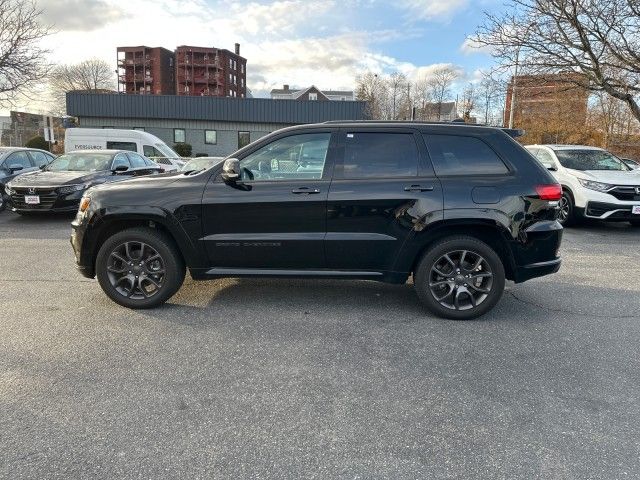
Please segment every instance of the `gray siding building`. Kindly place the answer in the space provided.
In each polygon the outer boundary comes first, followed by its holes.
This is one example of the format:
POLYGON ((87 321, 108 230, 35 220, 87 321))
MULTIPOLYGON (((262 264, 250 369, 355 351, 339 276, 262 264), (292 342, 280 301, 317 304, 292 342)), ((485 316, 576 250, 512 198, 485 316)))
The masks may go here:
POLYGON ((336 120, 365 120, 365 102, 324 102, 241 98, 173 96, 169 95, 129 95, 73 93, 67 93, 67 113, 79 119, 79 128, 111 128, 142 129, 158 137, 170 146, 182 141, 193 146, 192 155, 203 154, 213 156, 226 156, 245 144, 276 130, 287 126, 336 120))

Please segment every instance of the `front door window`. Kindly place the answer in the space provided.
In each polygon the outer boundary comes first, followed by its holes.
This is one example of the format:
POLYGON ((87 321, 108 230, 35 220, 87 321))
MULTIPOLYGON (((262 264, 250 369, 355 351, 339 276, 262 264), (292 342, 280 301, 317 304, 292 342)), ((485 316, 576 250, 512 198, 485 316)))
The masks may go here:
POLYGON ((324 170, 331 134, 327 133, 293 135, 276 140, 244 158, 240 161, 242 181, 278 181, 317 180, 322 178, 324 170))

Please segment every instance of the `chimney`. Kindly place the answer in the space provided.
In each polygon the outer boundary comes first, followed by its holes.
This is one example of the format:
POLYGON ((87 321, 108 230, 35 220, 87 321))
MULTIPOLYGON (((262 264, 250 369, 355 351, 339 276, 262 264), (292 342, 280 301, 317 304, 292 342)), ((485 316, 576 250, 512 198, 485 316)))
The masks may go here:
POLYGON ((235 53, 236 55, 240 55, 240 45, 239 43, 235 43, 235 53))
POLYGON ((285 91, 289 91, 289 86, 290 85, 286 84, 284 86, 283 84, 283 88, 285 91))

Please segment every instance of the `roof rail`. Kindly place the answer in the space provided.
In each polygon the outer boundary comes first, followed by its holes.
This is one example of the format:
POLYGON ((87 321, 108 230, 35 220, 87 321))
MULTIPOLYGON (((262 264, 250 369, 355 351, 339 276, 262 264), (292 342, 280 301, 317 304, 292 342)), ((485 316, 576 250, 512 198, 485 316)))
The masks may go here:
POLYGON ((522 136, 526 133, 524 129, 514 129, 510 128, 493 126, 484 124, 471 123, 467 123, 458 118, 451 121, 433 122, 428 122, 413 120, 332 120, 323 122, 323 124, 391 124, 395 123, 402 124, 442 125, 456 125, 472 127, 484 127, 501 129, 503 131, 513 138, 516 138, 522 136))

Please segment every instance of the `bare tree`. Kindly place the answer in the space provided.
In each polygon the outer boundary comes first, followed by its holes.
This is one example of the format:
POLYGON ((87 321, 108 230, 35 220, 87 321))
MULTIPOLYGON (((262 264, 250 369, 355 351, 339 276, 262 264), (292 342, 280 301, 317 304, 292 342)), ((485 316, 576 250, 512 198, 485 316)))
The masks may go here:
POLYGON ((400 117, 399 113, 402 108, 407 96, 408 88, 407 89, 408 82, 406 77, 403 73, 397 72, 393 72, 388 78, 387 82, 388 84, 389 96, 391 113, 390 118, 396 120, 400 117))
POLYGON ((39 20, 41 12, 31 0, 0 0, 0 106, 10 106, 17 96, 25 93, 35 84, 45 77, 49 68, 46 58, 48 51, 40 47, 40 41, 50 33, 49 28, 41 24, 39 20))
POLYGON ((640 107, 637 102, 640 91, 640 3, 636 0, 510 0, 511 9, 505 13, 496 15, 485 13, 485 23, 478 28, 473 39, 479 46, 489 47, 492 53, 504 67, 516 67, 519 62, 526 66, 527 72, 542 75, 572 72, 580 75, 567 76, 567 82, 597 92, 603 92, 625 103, 636 119, 640 119, 640 107))
POLYGON ((80 91, 96 92, 104 90, 109 90, 114 88, 114 74, 108 62, 97 58, 92 58, 76 64, 67 64, 60 65, 54 68, 51 74, 50 86, 52 91, 53 99, 58 110, 64 110, 66 92, 82 90, 80 91))
POLYGON ((356 99, 367 102, 367 109, 366 113, 368 118, 373 119, 384 119, 387 113, 388 91, 387 82, 377 74, 370 71, 356 77, 356 99))
POLYGON ((469 122, 471 118, 472 113, 476 107, 477 99, 477 92, 474 83, 468 83, 465 87, 462 93, 460 100, 458 104, 459 111, 461 115, 465 122, 469 122))
POLYGON ((442 116, 442 103, 449 97, 451 86, 458 76, 457 72, 453 67, 444 65, 437 68, 427 80, 427 87, 429 90, 429 95, 436 106, 439 120, 442 116))
POLYGON ((493 125, 502 124, 502 109, 496 107, 502 104, 501 100, 503 99, 506 92, 506 86, 504 82, 493 76, 492 72, 488 72, 483 74, 482 78, 478 85, 477 90, 478 108, 481 108, 484 116, 484 123, 488 125, 493 125), (499 110, 497 115, 495 110, 499 110))

